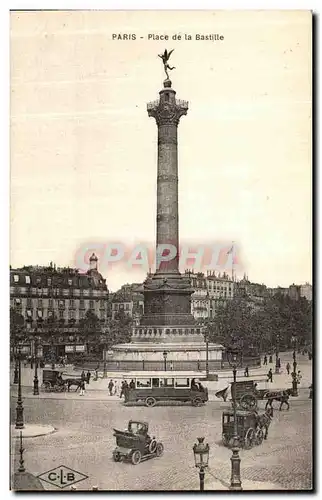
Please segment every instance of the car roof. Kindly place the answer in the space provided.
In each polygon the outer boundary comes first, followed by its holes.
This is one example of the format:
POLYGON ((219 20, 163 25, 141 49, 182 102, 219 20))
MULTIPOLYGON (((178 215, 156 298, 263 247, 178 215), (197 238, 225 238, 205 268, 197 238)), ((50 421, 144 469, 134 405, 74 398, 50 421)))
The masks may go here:
POLYGON ((131 420, 130 419, 129 424, 133 423, 145 425, 147 428, 149 424, 147 422, 141 421, 131 420))

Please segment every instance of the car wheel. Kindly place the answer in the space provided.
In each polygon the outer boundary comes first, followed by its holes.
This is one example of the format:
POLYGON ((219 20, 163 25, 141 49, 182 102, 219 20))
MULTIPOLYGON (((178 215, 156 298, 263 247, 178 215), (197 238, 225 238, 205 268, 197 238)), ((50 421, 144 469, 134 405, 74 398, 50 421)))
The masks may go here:
POLYGON ((145 402, 146 406, 151 407, 155 406, 156 402, 155 398, 151 397, 147 397, 149 398, 146 398, 145 402))
POLYGON ((157 448, 157 443, 155 439, 152 439, 152 440, 149 445, 149 452, 152 453, 150 454, 155 453, 155 452, 157 448))
POLYGON ((162 443, 160 441, 158 444, 157 442, 156 451, 156 456, 158 457, 162 456, 164 449, 164 447, 162 443))
POLYGON ((191 402, 192 404, 192 406, 200 406, 202 403, 202 401, 200 397, 196 397, 194 398, 193 398, 191 402))
POLYGON ((139 464, 141 460, 141 452, 138 450, 137 450, 133 452, 131 458, 132 464, 135 465, 139 464))
POLYGON ((113 454, 113 458, 115 462, 120 462, 121 460, 121 456, 119 452, 114 452, 113 454))

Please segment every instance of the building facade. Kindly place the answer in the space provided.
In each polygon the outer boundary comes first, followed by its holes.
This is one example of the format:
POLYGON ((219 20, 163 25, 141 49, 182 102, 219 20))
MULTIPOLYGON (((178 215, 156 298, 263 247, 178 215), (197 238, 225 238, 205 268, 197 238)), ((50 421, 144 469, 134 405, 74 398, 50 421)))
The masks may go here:
MULTIPOLYGON (((44 357, 50 352, 57 357, 86 352, 86 344, 79 334, 79 321, 84 319, 87 311, 92 311, 99 319, 103 325, 107 319, 109 294, 106 281, 98 271, 98 258, 93 254, 90 258, 90 268, 84 275, 76 269, 68 268, 57 268, 51 263, 48 267, 32 266, 27 266, 17 269, 10 269, 10 306, 24 318, 27 336, 31 338, 35 335, 42 337, 41 342, 44 357)), ((26 352, 29 346, 24 346, 26 352)))
POLYGON ((121 289, 114 293, 111 302, 111 309, 112 319, 116 319, 118 313, 123 313, 127 315, 132 318, 135 325, 140 325, 140 320, 144 313, 144 302, 143 289, 142 284, 134 284, 127 284, 122 286, 121 289))

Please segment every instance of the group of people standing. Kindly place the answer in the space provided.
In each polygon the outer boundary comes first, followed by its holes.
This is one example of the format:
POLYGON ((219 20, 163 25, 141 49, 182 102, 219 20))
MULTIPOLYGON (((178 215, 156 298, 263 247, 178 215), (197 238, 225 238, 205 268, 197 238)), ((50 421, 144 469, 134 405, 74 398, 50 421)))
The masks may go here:
POLYGON ((85 392, 86 383, 88 384, 90 383, 91 373, 88 371, 86 375, 84 369, 81 374, 80 389, 80 396, 83 396, 85 392))
MULTIPOLYGON (((130 389, 135 389, 135 383, 133 379, 132 379, 130 383, 129 383, 125 380, 122 381, 121 386, 119 397, 122 398, 123 394, 125 396, 127 391, 130 389)), ((112 378, 109 382, 108 386, 109 394, 110 396, 119 394, 118 393, 118 389, 119 389, 118 383, 115 379, 113 382, 112 378)))

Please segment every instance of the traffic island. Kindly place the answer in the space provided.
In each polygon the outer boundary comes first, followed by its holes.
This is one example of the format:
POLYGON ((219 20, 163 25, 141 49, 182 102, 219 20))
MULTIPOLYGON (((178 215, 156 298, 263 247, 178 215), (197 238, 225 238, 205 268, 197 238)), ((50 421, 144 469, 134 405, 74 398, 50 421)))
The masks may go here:
POLYGON ((11 425, 11 436, 14 438, 20 438, 20 433, 22 433, 22 437, 25 438, 33 438, 50 434, 56 431, 56 429, 52 426, 48 425, 30 424, 25 424, 24 428, 22 429, 17 429, 16 430, 15 425, 11 425))

